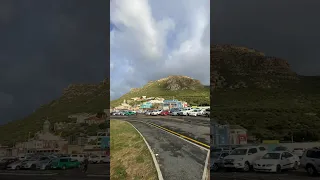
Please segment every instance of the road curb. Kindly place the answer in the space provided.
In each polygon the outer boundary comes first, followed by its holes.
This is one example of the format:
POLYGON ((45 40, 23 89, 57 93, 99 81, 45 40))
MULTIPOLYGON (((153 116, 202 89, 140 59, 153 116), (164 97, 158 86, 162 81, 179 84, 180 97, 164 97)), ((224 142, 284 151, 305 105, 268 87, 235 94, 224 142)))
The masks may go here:
POLYGON ((45 173, 47 174, 39 173, 0 173, 0 175, 7 175, 22 176, 53 176, 59 174, 57 173, 45 173))
POLYGON ((210 177, 208 170, 209 161, 210 155, 210 151, 208 151, 204 167, 204 172, 202 178, 202 180, 209 180, 210 179, 209 175, 210 177))
POLYGON ((125 121, 128 123, 138 132, 144 141, 148 148, 153 160, 158 176, 158 180, 164 180, 162 174, 161 170, 160 169, 159 163, 157 162, 156 157, 150 146, 144 137, 137 128, 133 127, 135 126, 129 122, 125 121))

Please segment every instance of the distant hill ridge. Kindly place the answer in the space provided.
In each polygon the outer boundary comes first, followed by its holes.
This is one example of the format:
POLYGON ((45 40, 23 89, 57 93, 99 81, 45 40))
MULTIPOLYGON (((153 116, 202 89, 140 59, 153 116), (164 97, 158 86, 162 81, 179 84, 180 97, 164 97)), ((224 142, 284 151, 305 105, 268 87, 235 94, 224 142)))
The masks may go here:
POLYGON ((290 69, 289 63, 285 60, 279 58, 266 56, 260 51, 243 47, 239 47, 232 45, 213 45, 211 48, 211 56, 212 74, 211 83, 214 88, 242 88, 246 87, 269 88, 279 88, 283 82, 288 83, 295 83, 299 81, 298 75, 290 69))
POLYGON ((202 85, 200 81, 187 76, 173 75, 153 81, 150 81, 145 85, 140 88, 133 88, 126 94, 122 96, 118 99, 111 102, 111 106, 116 106, 120 104, 123 100, 127 100, 136 97, 144 96, 151 97, 159 97, 168 98, 172 99, 173 97, 177 99, 184 100, 188 102, 196 104, 203 103, 209 103, 209 98, 210 90, 209 86, 202 85))

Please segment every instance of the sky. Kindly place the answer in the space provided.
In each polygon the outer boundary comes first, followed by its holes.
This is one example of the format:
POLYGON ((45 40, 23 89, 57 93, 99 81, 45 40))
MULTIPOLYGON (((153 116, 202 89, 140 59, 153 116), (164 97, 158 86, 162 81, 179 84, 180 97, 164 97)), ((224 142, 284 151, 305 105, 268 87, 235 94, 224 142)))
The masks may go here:
POLYGON ((320 25, 319 21, 320 13, 319 9, 320 5, 320 0, 310 0, 306 1, 298 0, 221 0, 216 0, 211 3, 212 8, 211 11, 212 15, 211 22, 211 42, 215 44, 231 44, 253 48, 264 52, 269 56, 273 56, 286 59, 289 63, 294 71, 301 75, 320 75, 320 25))
POLYGON ((148 0, 112 0, 110 6, 110 21, 111 25, 110 32, 110 75, 111 80, 110 84, 111 88, 110 93, 111 99, 115 99, 128 92, 132 88, 136 88, 142 86, 151 80, 157 80, 172 75, 185 75, 200 80, 204 85, 209 85, 210 79, 210 11, 210 0, 148 0))
POLYGON ((0 124, 19 119, 31 113, 41 105, 49 102, 59 97, 67 86, 72 83, 99 83, 105 78, 109 76, 109 57, 107 49, 109 49, 108 30, 109 29, 108 2, 104 0, 97 0, 88 2, 87 0, 57 0, 53 1, 33 0, 1 0, 0 3, 0 113, 0 124))

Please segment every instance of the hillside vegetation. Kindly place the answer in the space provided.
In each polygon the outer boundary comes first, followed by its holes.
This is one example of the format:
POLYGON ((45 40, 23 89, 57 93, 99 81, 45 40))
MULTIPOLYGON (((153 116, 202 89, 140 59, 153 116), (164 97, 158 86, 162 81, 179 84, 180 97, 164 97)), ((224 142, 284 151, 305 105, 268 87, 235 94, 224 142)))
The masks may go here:
POLYGON ((13 143, 18 142, 25 141, 28 137, 29 131, 32 135, 42 129, 43 123, 45 118, 48 118, 52 125, 56 122, 68 122, 73 121, 67 117, 72 114, 85 112, 86 113, 97 113, 101 112, 105 109, 109 109, 109 102, 110 100, 108 91, 110 89, 108 80, 104 80, 101 84, 79 84, 71 85, 63 91, 62 96, 58 99, 51 102, 39 108, 34 112, 28 116, 22 119, 10 122, 10 123, 0 126, 0 144, 12 145, 13 143))
POLYGON ((171 76, 155 81, 151 81, 144 86, 140 88, 135 88, 131 89, 128 93, 122 96, 118 99, 111 102, 111 106, 114 107, 119 105, 125 100, 130 100, 131 98, 144 96, 151 97, 159 97, 167 99, 176 99, 187 102, 192 105, 201 105, 210 104, 210 87, 202 85, 199 80, 196 80, 189 77, 183 76, 171 76))
POLYGON ((211 47, 211 75, 212 95, 211 104, 215 106, 212 109, 212 116, 222 123, 238 124, 248 129, 249 134, 255 136, 259 139, 277 139, 287 141, 293 137, 294 141, 320 140, 320 77, 301 76, 292 71, 289 64, 285 60, 273 57, 268 57, 256 50, 230 45, 216 45, 211 47))

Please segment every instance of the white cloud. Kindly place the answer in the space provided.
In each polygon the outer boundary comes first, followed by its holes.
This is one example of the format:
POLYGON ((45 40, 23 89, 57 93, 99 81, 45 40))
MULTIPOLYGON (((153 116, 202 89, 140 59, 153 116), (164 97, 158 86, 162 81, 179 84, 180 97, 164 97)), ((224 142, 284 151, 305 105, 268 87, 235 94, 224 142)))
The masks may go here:
POLYGON ((111 98, 114 99, 128 92, 130 88, 139 87, 151 80, 155 80, 170 75, 186 75, 198 79, 205 84, 209 84, 210 76, 210 19, 210 7, 209 0, 161 0, 116 0, 111 2, 110 10, 111 14, 111 23, 116 27, 110 32, 111 56, 111 98))

